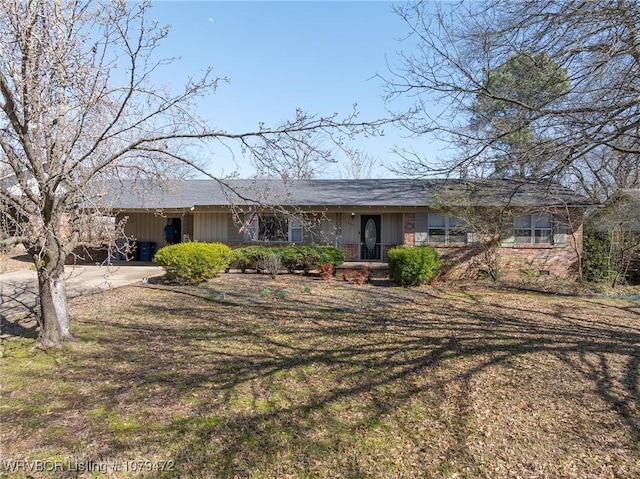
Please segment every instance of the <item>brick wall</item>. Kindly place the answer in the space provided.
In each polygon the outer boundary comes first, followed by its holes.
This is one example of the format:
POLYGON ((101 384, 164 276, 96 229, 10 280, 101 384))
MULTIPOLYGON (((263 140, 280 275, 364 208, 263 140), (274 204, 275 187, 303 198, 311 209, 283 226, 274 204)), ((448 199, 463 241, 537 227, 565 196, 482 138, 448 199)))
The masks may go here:
POLYGON ((349 262, 358 261, 359 259, 359 244, 343 244, 340 246, 343 251, 345 255, 345 261, 349 262))
MULTIPOLYGON (((504 273, 507 278, 517 278, 530 272, 553 277, 576 277, 578 270, 579 255, 582 251, 583 241, 583 227, 580 223, 572 233, 567 234, 566 243, 558 245, 514 245, 510 247, 504 247, 498 248, 504 273)), ((575 225, 576 216, 573 220, 575 225)))
MULTIPOLYGON (((566 243, 550 245, 506 245, 500 246, 495 250, 501 277, 509 279, 517 279, 529 276, 572 278, 577 276, 579 258, 577 253, 582 251, 583 228, 579 221, 580 217, 577 211, 572 216, 572 223, 575 227, 575 231, 566 235, 566 243)), ((486 262, 484 257, 485 251, 481 246, 457 246, 435 246, 442 260, 445 275, 451 279, 474 278, 478 276, 478 271, 486 262)), ((406 214, 405 219, 405 246, 414 246, 415 232, 414 234, 415 215, 406 214)))
POLYGON ((404 216, 405 220, 404 227, 404 245, 407 246, 411 246, 411 247, 415 246, 415 213, 406 213, 404 216))
MULTIPOLYGON (((552 278, 571 278, 577 275, 578 257, 574 249, 569 246, 551 246, 521 245, 513 247, 498 247, 496 253, 501 277, 507 279, 520 279, 530 276, 548 276, 552 278)), ((468 279, 478 277, 478 273, 485 261, 483 248, 477 247, 436 247, 440 255, 446 277, 453 279, 468 279)))
POLYGON ((543 276, 548 275, 553 278, 558 277, 574 277, 577 273, 578 261, 578 257, 574 249, 568 246, 558 246, 537 247, 534 245, 521 245, 525 247, 499 248, 501 270, 506 278, 511 279, 515 279, 528 276, 543 276))

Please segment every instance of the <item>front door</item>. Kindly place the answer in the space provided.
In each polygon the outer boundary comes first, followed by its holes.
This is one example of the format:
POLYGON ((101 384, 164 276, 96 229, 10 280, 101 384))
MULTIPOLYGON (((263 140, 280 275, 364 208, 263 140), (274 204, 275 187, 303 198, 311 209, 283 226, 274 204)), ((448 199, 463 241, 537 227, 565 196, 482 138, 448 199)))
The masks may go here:
POLYGON ((182 242, 182 223, 181 218, 177 217, 175 218, 170 218, 172 223, 176 230, 175 243, 179 243, 182 242))
POLYGON ((360 260, 381 260, 381 215, 361 215, 361 228, 360 251, 360 260))

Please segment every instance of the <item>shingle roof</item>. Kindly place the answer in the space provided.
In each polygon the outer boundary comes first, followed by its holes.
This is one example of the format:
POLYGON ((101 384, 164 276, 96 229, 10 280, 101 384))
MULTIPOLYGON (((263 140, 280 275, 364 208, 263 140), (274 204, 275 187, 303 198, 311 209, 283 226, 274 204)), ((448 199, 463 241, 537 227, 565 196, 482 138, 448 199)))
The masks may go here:
POLYGON ((193 206, 223 206, 249 204, 303 206, 383 206, 408 207, 445 205, 454 206, 478 205, 483 206, 588 206, 594 204, 591 200, 559 185, 547 185, 511 180, 379 179, 353 180, 296 180, 285 183, 280 180, 231 180, 224 182, 225 186, 214 180, 183 180, 164 187, 142 188, 124 184, 109 196, 107 203, 116 209, 148 209, 189 208, 193 206))

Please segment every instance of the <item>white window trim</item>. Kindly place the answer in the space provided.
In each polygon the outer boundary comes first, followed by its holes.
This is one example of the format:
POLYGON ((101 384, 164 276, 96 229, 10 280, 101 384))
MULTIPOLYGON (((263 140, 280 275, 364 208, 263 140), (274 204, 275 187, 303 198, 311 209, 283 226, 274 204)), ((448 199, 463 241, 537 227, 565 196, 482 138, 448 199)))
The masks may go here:
POLYGON ((450 242, 450 221, 452 217, 459 218, 458 216, 448 214, 432 212, 434 213, 425 213, 427 217, 426 220, 426 231, 421 231, 417 233, 426 234, 426 241, 420 241, 420 244, 436 246, 464 246, 468 245, 468 232, 465 227, 465 239, 461 242, 450 242), (433 242, 430 240, 431 236, 430 231, 433 229, 441 229, 443 228, 430 227, 430 219, 432 215, 444 216, 445 222, 444 228, 445 232, 445 242, 433 242))
MULTIPOLYGON (((303 223, 300 219, 286 217, 287 225, 287 241, 275 240, 262 240, 259 238, 261 214, 257 212, 253 212, 245 215, 245 222, 240 230, 244 232, 244 240, 247 242, 255 242, 286 243, 292 243, 293 233, 294 230, 300 230, 300 243, 304 243, 304 228, 303 223)), ((265 216, 278 216, 278 213, 264 213, 265 216)))
POLYGON ((239 233, 242 232, 244 233, 244 241, 249 242, 258 242, 258 218, 259 216, 257 212, 253 212, 245 215, 245 220, 242 227, 240 228, 239 233))
POLYGON ((552 214, 542 213, 544 214, 536 213, 516 215, 513 220, 513 234, 510 242, 517 245, 521 244, 538 245, 553 245, 555 241, 554 240, 555 233, 554 218, 552 214), (524 230, 529 229, 529 242, 516 242, 516 230, 524 230), (535 243, 536 236, 536 231, 549 231, 549 242, 535 243), (530 228, 520 228, 516 227, 517 218, 529 217, 530 224, 530 228), (548 217, 550 226, 543 228, 536 227, 536 219, 541 217, 548 217))

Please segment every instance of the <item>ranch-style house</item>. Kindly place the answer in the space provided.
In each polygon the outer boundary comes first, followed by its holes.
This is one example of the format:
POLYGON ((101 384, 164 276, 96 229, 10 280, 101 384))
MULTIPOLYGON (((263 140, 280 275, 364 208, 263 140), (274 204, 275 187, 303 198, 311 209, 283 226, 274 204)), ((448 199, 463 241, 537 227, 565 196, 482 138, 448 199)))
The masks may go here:
POLYGON ((456 276, 481 274, 483 262, 492 254, 502 273, 512 277, 525 269, 538 275, 568 277, 574 274, 582 248, 583 212, 594 204, 587 198, 559 185, 547 185, 514 180, 389 179, 343 180, 324 179, 283 181, 264 179, 250 180, 185 180, 162 186, 126 184, 108 199, 117 221, 123 221, 125 234, 132 240, 158 248, 166 244, 163 235, 164 227, 170 222, 177 231, 177 241, 221 242, 233 247, 250 244, 331 244, 343 249, 347 261, 385 262, 388 250, 399 245, 409 246, 430 245, 438 250, 450 274, 456 276))

